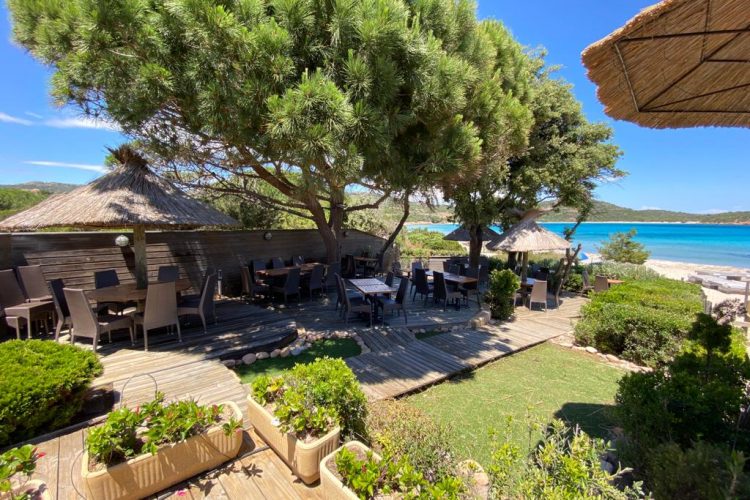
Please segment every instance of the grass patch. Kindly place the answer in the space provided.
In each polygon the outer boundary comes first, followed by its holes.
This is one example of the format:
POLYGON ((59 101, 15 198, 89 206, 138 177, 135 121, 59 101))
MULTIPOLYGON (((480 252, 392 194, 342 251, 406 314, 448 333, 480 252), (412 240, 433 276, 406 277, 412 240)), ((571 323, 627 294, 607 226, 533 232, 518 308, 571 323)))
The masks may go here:
POLYGON ((355 340, 347 339, 328 339, 315 342, 311 348, 296 356, 269 358, 257 361, 251 365, 244 365, 236 369, 243 383, 247 384, 252 382, 257 377, 261 375, 275 376, 299 363, 304 364, 312 363, 315 359, 326 356, 333 358, 346 358, 361 354, 361 349, 355 340))
POLYGON ((543 344, 498 361, 464 376, 433 387, 422 393, 406 398, 407 402, 423 410, 437 420, 452 425, 450 440, 455 451, 462 458, 472 458, 487 466, 490 458, 489 433, 492 429, 503 431, 507 416, 512 416, 511 438, 524 448, 534 446, 541 434, 529 436, 527 416, 547 422, 554 417, 562 418, 573 425, 578 424, 586 432, 597 437, 607 437, 607 430, 612 427, 611 412, 618 381, 625 372, 599 362, 584 354, 551 344, 543 344))

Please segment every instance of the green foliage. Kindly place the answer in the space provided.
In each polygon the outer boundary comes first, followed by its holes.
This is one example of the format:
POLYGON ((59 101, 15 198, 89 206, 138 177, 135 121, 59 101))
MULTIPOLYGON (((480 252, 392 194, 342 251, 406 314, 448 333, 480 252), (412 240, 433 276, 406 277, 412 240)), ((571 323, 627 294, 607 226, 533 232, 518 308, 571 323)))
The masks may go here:
POLYGON ((603 352, 614 354, 639 364, 654 367, 669 360, 680 350, 692 327, 692 321, 701 308, 699 286, 673 280, 658 278, 623 283, 612 287, 607 291, 594 294, 590 303, 582 307, 582 317, 575 327, 576 341, 581 345, 591 345, 603 352))
POLYGON ((634 237, 638 234, 634 228, 627 232, 617 232, 611 235, 610 239, 607 241, 598 249, 604 259, 616 262, 636 264, 643 264, 648 258, 650 254, 641 243, 634 241, 634 237))
POLYGON ((23 486, 36 469, 36 461, 44 455, 37 453, 37 449, 32 445, 26 445, 9 449, 0 455, 0 497, 15 500, 30 500, 35 497, 29 492, 23 490, 23 486))
POLYGON ((26 209, 46 199, 49 193, 12 188, 0 187, 0 220, 22 210, 26 209))
MULTIPOLYGON (((493 441, 492 463, 488 470, 491 482, 490 497, 494 499, 523 498, 568 499, 618 499, 641 498, 640 485, 636 484, 633 489, 620 490, 611 483, 615 477, 602 469, 600 460, 607 450, 607 445, 603 440, 592 438, 578 428, 572 429, 567 427, 563 421, 555 419, 548 425, 541 441, 528 458, 524 457, 519 446, 495 434, 493 441)), ((538 424, 531 424, 532 428, 538 424)))
POLYGON ((514 309, 513 302, 516 293, 520 286, 520 278, 509 269, 493 271, 490 275, 490 279, 489 288, 485 298, 486 302, 490 305, 491 313, 492 317, 501 320, 505 320, 511 317, 514 309))
POLYGON ((750 432, 738 423, 741 408, 750 404, 745 388, 750 374, 750 366, 741 341, 741 334, 717 323, 703 314, 696 322, 685 350, 667 365, 650 373, 630 373, 621 380, 617 396, 617 414, 628 438, 628 453, 634 464, 642 466, 650 451, 660 444, 672 442, 686 449, 698 440, 719 444, 734 443, 738 449, 747 453, 750 448, 750 432))
POLYGON ((568 276, 563 286, 563 290, 574 292, 581 292, 583 289, 583 276, 580 272, 576 272, 572 269, 571 272, 568 276))
POLYGON ((650 479, 650 490, 656 499, 681 499, 685 500, 716 499, 733 499, 748 498, 750 494, 750 477, 744 470, 746 458, 742 452, 732 451, 725 447, 699 441, 685 449, 672 442, 660 445, 650 453, 647 475, 650 479))
POLYGON ((588 265, 588 273, 592 280, 597 274, 612 279, 617 279, 626 281, 647 280, 660 278, 659 274, 650 268, 643 265, 637 264, 610 262, 604 262, 588 265))
POLYGON ((385 455, 379 461, 374 457, 372 452, 368 451, 365 457, 359 458, 355 452, 344 447, 334 456, 336 469, 341 477, 344 485, 350 489, 361 499, 372 499, 391 495, 404 498, 458 500, 465 489, 463 481, 457 477, 445 477, 433 482, 429 481, 417 470, 413 467, 406 456, 399 459, 385 455))
POLYGON ((263 405, 272 405, 275 416, 279 419, 283 431, 292 432, 303 439, 309 436, 318 437, 329 431, 336 425, 341 425, 343 436, 363 435, 366 412, 366 399, 354 374, 343 360, 323 357, 309 364, 297 364, 290 370, 277 377, 261 376, 252 381, 251 388, 254 399, 263 405))
POLYGON ((452 431, 447 424, 438 423, 420 410, 403 401, 395 400, 384 400, 369 405, 366 426, 372 447, 382 455, 388 456, 397 461, 408 457, 409 463, 431 483, 456 474, 456 461, 449 440, 452 431))
POLYGON ((90 430, 86 440, 86 448, 93 463, 109 466, 145 453, 156 454, 160 446, 181 442, 193 436, 203 433, 213 426, 221 424, 224 432, 228 435, 241 430, 242 424, 234 415, 226 416, 224 405, 199 405, 193 400, 177 401, 165 405, 163 393, 157 393, 155 399, 133 410, 123 407, 110 413, 103 424, 90 430))
POLYGON ((434 255, 444 256, 461 255, 465 255, 467 250, 458 242, 444 239, 445 234, 435 231, 431 231, 424 229, 405 230, 399 237, 399 243, 400 255, 404 258, 428 258, 434 255))
POLYGON ((64 426, 81 410, 85 395, 94 377, 101 373, 102 368, 95 354, 69 345, 39 340, 11 340, 0 344, 0 364, 3 368, 3 375, 0 379, 0 446, 28 439, 64 426))

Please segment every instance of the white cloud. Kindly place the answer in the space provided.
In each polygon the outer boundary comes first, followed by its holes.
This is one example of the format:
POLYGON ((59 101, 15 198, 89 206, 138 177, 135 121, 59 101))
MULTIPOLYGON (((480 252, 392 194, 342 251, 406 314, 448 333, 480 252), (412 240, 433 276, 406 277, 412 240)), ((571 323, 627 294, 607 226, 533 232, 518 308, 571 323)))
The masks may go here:
POLYGON ((43 116, 34 112, 26 111, 24 114, 33 118, 39 119, 39 120, 43 119, 43 116))
POLYGON ((655 206, 643 206, 638 210, 663 210, 663 208, 655 206))
POLYGON ((46 167, 71 168, 99 172, 101 173, 106 172, 107 168, 101 165, 86 164, 72 163, 49 161, 26 161, 23 163, 30 165, 46 167))
POLYGON ((29 126, 33 124, 33 122, 29 120, 9 115, 0 111, 0 122, 23 125, 25 126, 29 126))
POLYGON ((60 128, 76 128, 99 129, 114 131, 120 131, 120 129, 117 125, 107 121, 88 117, 67 117, 63 118, 55 118, 44 121, 43 124, 51 127, 60 128))

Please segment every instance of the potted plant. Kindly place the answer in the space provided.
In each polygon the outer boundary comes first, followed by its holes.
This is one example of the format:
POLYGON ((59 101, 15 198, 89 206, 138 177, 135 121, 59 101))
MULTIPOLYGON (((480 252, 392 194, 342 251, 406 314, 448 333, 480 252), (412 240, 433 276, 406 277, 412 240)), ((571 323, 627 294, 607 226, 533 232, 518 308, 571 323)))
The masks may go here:
POLYGON ((43 481, 30 479, 36 468, 36 461, 45 455, 37 452, 36 448, 30 444, 10 449, 0 455, 0 498, 8 498, 14 500, 52 500, 52 496, 43 481))
POLYGON ((321 358, 307 365, 299 364, 279 377, 260 376, 253 381, 251 394, 248 398, 248 415, 257 432, 268 444, 289 466, 295 475, 308 484, 318 480, 320 473, 319 467, 322 459, 338 447, 341 433, 363 432, 366 399, 355 376, 346 364, 340 359, 321 358))
POLYGON ((328 500, 354 500, 386 497, 395 499, 402 498, 432 498, 455 499, 471 496, 471 490, 463 479, 457 476, 444 477, 432 484, 409 463, 408 456, 395 460, 389 457, 382 457, 360 442, 350 441, 321 460, 321 484, 324 498, 328 500))
POLYGON ((165 404, 163 394, 158 393, 154 400, 134 410, 124 407, 110 413, 102 425, 91 430, 88 435, 82 460, 82 478, 86 496, 97 500, 136 499, 149 496, 202 472, 213 469, 238 455, 242 442, 242 413, 235 403, 229 402, 219 405, 199 405, 193 401, 178 401, 165 404))
POLYGON ((503 270, 496 270, 491 273, 489 283, 489 289, 485 297, 485 301, 490 307, 491 315, 492 319, 507 320, 513 315, 515 298, 520 286, 520 279, 508 268, 503 270))

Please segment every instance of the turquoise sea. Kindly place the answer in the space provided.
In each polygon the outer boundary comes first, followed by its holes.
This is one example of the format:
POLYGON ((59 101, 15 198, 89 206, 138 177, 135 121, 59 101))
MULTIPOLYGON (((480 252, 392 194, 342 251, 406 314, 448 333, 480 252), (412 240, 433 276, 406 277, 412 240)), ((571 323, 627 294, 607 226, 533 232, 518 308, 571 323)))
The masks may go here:
MULTIPOLYGON (((637 231, 636 240, 644 244, 651 253, 652 258, 657 259, 750 268, 750 226, 702 224, 620 223, 583 223, 575 233, 574 242, 583 244, 583 252, 597 252, 597 248, 615 232, 627 231, 634 227, 637 231)), ((409 225, 410 229, 420 227, 448 234, 456 228, 456 224, 409 225)), ((572 223, 542 223, 544 227, 562 235, 564 227, 570 227, 572 223)))

